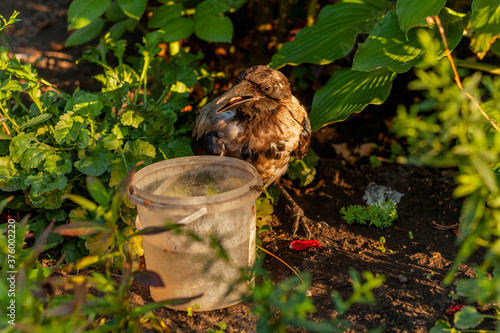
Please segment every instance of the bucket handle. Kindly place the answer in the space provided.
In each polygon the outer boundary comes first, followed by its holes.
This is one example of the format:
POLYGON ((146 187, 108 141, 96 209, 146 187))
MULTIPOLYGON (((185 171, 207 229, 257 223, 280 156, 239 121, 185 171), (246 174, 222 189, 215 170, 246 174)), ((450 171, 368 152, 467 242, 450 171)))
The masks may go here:
MULTIPOLYGON (((207 208, 205 207, 201 207, 200 209, 189 215, 176 222, 175 224, 180 225, 186 225, 191 223, 200 218, 207 213, 207 208)), ((143 228, 138 225, 139 219, 137 216, 135 223, 135 225, 138 230, 143 230, 141 229, 143 228)))

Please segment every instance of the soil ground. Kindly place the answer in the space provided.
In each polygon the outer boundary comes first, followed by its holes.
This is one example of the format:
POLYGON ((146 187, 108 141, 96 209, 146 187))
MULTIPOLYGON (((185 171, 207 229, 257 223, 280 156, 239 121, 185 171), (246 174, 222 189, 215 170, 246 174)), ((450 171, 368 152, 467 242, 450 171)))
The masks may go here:
MULTIPOLYGON (((354 305, 345 316, 353 325, 351 332, 362 332, 382 326, 389 332, 428 332, 438 319, 450 320, 445 311, 454 301, 448 296, 454 286, 441 287, 441 281, 448 271, 457 252, 457 230, 438 230, 433 224, 452 225, 459 222, 460 203, 452 198, 454 186, 454 169, 430 169, 387 163, 377 168, 372 168, 363 149, 379 145, 372 153, 384 155, 391 143, 396 141, 388 132, 396 104, 389 101, 382 106, 371 107, 347 121, 329 126, 314 133, 312 148, 320 157, 315 182, 301 189, 297 183, 284 179, 283 183, 310 218, 325 221, 329 226, 312 226, 313 238, 322 243, 322 248, 298 252, 289 248, 291 237, 291 224, 285 209, 285 199, 280 199, 271 225, 273 229, 261 234, 261 245, 300 271, 309 271, 312 275, 311 292, 317 311, 310 317, 318 321, 328 319, 336 314, 332 301, 331 293, 339 293, 346 299, 352 292, 348 270, 367 271, 386 276, 385 284, 374 290, 376 305, 354 305), (354 204, 364 204, 362 197, 369 182, 390 187, 404 194, 398 207, 399 217, 391 228, 383 229, 359 225, 347 225, 341 218, 339 208, 354 204), (386 245, 392 252, 381 253, 379 239, 383 236, 386 240, 386 245)), ((64 91, 71 92, 77 86, 87 90, 97 90, 98 86, 90 77, 96 73, 96 68, 87 63, 74 65, 84 48, 63 49, 63 44, 68 35, 66 28, 66 11, 68 0, 37 1, 3 0, 0 14, 7 16, 15 9, 21 12, 21 22, 8 32, 7 39, 15 53, 38 68, 41 75, 64 91)), ((251 332, 256 330, 256 319, 251 313, 251 303, 241 303, 222 310, 196 313, 191 317, 182 312, 162 308, 154 312, 175 332, 204 332, 222 322, 227 323, 227 332, 251 332)), ((287 267, 268 255, 264 265, 277 283, 293 274, 287 267)), ((138 306, 152 301, 148 289, 139 285, 133 285, 130 300, 138 306)), ((458 276, 473 276, 473 266, 482 260, 479 254, 459 268, 458 276)), ((407 83, 396 80, 393 96, 397 95, 398 87, 403 88, 399 97, 400 101, 407 83)), ((312 92, 302 94, 305 104, 310 104, 312 92)), ((297 238, 305 239, 300 228, 297 238)))

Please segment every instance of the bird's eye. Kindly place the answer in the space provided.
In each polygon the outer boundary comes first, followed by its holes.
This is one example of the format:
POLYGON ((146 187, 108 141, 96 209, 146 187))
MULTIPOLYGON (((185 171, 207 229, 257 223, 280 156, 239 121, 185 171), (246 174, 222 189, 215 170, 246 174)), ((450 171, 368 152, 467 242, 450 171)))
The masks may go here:
POLYGON ((272 87, 270 86, 265 86, 260 89, 265 93, 269 93, 272 89, 272 87))

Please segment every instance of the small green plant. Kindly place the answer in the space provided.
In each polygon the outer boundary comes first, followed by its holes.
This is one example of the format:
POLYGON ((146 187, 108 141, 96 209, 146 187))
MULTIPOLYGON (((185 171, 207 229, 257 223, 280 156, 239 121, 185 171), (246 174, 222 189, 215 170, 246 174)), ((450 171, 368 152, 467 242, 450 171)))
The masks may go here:
POLYGON ((410 231, 409 230, 408 235, 410 239, 411 240, 415 239, 414 238, 412 231, 410 231))
POLYGON ((386 252, 391 253, 393 253, 393 251, 385 246, 386 241, 384 236, 380 237, 379 242, 381 246, 377 248, 381 253, 385 254, 386 252))
POLYGON ((227 328, 227 324, 224 322, 219 322, 218 325, 219 329, 216 330, 212 329, 212 328, 207 331, 207 333, 223 333, 225 332, 227 328))
POLYGON ((300 327, 309 331, 331 333, 344 332, 351 324, 342 317, 354 303, 373 304, 375 300, 372 290, 384 283, 384 276, 376 276, 369 272, 363 272, 364 281, 357 271, 351 269, 349 273, 352 281, 353 293, 348 299, 344 300, 337 291, 333 293, 333 302, 339 314, 330 320, 319 322, 308 319, 307 316, 316 310, 311 298, 309 288, 312 276, 308 273, 301 274, 302 278, 295 276, 275 284, 271 280, 268 272, 262 269, 261 264, 257 262, 256 266, 256 278, 262 278, 263 282, 258 284, 250 298, 254 302, 253 313, 258 316, 257 331, 262 333, 279 332, 286 332, 288 326, 300 327))
POLYGON ((386 228, 391 226, 393 221, 397 219, 397 204, 391 199, 387 198, 382 202, 367 206, 357 205, 351 205, 347 208, 343 207, 340 210, 343 220, 350 225, 356 222, 364 225, 368 224, 369 226, 374 225, 379 228, 386 228))

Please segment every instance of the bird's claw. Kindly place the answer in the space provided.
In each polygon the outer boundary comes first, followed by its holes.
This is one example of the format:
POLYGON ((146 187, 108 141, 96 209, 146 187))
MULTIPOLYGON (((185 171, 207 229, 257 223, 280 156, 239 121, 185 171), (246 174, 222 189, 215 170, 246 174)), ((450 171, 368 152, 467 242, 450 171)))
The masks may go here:
POLYGON ((321 221, 315 221, 310 219, 306 216, 305 215, 304 211, 298 206, 297 205, 294 209, 288 208, 291 209, 291 214, 293 219, 292 232, 292 237, 295 237, 298 229, 299 224, 301 224, 306 235, 308 240, 310 240, 312 235, 311 231, 310 230, 309 225, 315 223, 324 225, 328 226, 327 222, 321 221))

